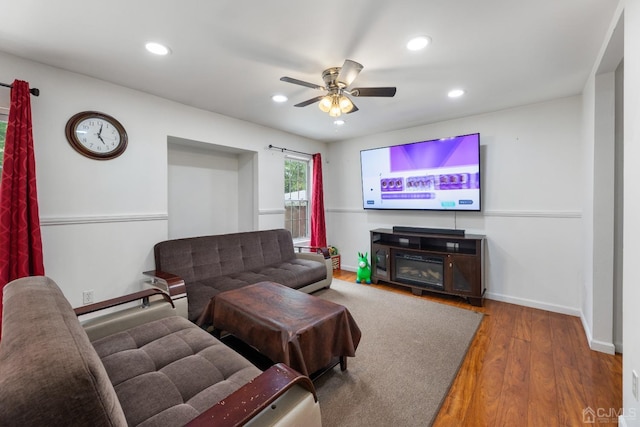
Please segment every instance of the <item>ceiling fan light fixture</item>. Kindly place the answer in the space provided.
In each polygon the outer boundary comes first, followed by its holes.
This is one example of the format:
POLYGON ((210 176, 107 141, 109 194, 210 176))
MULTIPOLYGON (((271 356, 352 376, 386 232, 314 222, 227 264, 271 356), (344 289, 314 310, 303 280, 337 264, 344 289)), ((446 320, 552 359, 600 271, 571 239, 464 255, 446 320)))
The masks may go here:
POLYGON ((328 96, 323 97, 320 102, 319 105, 320 110, 326 113, 328 113, 330 110, 332 106, 332 98, 330 95, 326 95, 328 96))
POLYGON ((339 104, 341 112, 346 114, 350 112, 353 108, 353 104, 349 98, 343 95, 341 95, 339 100, 339 104))
POLYGON ((339 117, 342 113, 342 111, 340 107, 339 96, 340 95, 333 95, 333 98, 330 110, 329 111, 329 115, 332 117, 339 117))
POLYGON ((324 95, 317 96, 302 102, 295 104, 294 107, 305 107, 312 104, 318 103, 318 106, 321 111, 327 113, 332 117, 336 118, 343 114, 352 113, 359 111, 358 107, 352 102, 351 97, 393 97, 396 93, 396 87, 367 87, 351 88, 350 86, 363 68, 363 65, 352 60, 346 59, 342 67, 333 67, 326 69, 322 72, 322 77, 325 84, 323 87, 316 84, 285 76, 280 78, 281 81, 306 87, 317 90, 325 91, 324 95))

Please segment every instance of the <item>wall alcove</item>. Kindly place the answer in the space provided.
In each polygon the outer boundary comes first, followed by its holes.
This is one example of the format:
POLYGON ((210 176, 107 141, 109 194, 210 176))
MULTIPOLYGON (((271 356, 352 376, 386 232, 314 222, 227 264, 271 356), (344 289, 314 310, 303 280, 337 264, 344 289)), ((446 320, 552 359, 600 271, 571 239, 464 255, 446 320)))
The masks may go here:
POLYGON ((167 154, 168 179, 167 188, 168 210, 168 238, 177 238, 255 230, 258 224, 257 205, 257 152, 169 136, 167 154))

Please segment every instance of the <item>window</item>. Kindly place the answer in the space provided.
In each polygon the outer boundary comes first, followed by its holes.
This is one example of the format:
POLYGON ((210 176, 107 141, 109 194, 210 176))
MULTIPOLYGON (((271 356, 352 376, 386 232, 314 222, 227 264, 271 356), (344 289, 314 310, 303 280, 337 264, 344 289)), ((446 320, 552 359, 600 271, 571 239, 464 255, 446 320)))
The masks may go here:
POLYGON ((290 231, 294 240, 301 240, 309 237, 309 218, 310 214, 308 197, 310 193, 309 176, 309 172, 310 160, 287 156, 285 159, 285 186, 284 190, 285 208, 285 228, 290 231))
POLYGON ((1 113, 0 114, 0 174, 1 174, 4 155, 5 140, 7 124, 6 119, 7 121, 7 116, 6 116, 1 113))

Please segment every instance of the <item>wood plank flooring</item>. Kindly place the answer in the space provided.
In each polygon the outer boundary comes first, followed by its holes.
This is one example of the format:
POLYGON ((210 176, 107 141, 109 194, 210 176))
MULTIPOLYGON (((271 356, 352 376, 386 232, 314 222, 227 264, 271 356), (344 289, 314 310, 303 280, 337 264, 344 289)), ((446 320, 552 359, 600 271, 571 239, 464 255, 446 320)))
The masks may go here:
MULTIPOLYGON (((583 412, 587 407, 596 411, 595 424, 616 426, 622 403, 622 356, 599 353, 590 349, 579 318, 485 299, 483 307, 473 307, 460 298, 431 294, 417 297, 482 312, 485 316, 469 349, 466 357, 434 423, 435 427, 452 426, 584 426, 583 412)), ((389 291, 412 295, 410 289, 381 283, 373 286, 389 291)), ((355 282, 356 273, 342 270, 334 270, 334 278, 355 282)))

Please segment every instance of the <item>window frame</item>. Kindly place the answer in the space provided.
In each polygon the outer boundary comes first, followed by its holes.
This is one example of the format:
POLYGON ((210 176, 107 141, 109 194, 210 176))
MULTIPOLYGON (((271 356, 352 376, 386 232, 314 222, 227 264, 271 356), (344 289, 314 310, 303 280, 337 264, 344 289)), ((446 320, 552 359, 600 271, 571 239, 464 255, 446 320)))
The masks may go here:
POLYGON ((9 108, 0 105, 0 123, 4 123, 3 129, 0 129, 1 139, 2 143, 0 147, 0 180, 1 178, 3 165, 4 155, 4 148, 6 140, 6 125, 8 122, 8 118, 9 108))
POLYGON ((283 172, 285 172, 283 194, 285 214, 284 215, 284 228, 288 230, 292 233, 293 242, 296 244, 307 244, 310 240, 311 198, 312 190, 311 186, 312 184, 311 176, 312 166, 312 158, 294 155, 285 154, 283 168, 283 172), (287 178, 286 174, 287 168, 287 162, 297 162, 305 164, 305 189, 294 192, 285 193, 287 186, 287 178), (301 218, 293 218, 289 215, 287 202, 297 200, 302 203, 295 205, 299 208, 304 206, 304 209, 298 209, 298 213, 303 210, 304 212, 304 226, 305 231, 304 235, 300 235, 300 226, 297 233, 293 230, 293 223, 297 221, 299 222, 301 218), (304 198, 292 199, 291 196, 295 193, 299 193, 305 191, 304 198))

